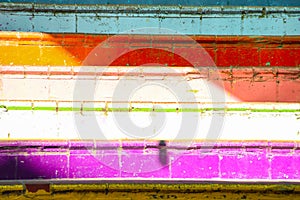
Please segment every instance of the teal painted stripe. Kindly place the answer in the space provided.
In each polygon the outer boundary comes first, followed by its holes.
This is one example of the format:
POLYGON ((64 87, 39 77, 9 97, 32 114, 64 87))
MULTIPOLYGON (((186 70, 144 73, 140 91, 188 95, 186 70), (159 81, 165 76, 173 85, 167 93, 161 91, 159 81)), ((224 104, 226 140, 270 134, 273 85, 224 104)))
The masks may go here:
POLYGON ((112 4, 116 4, 151 5, 173 5, 196 6, 201 6, 205 5, 214 6, 300 6, 300 0, 261 0, 257 1, 241 0, 175 0, 171 1, 165 0, 84 0, 86 1, 78 0, 0 0, 0 2, 4 2, 27 3, 36 3, 59 4, 105 4, 103 5, 112 4))
POLYGON ((0 20, 0 30, 5 31, 41 32, 48 33, 76 33, 99 34, 117 34, 132 33, 131 30, 145 29, 145 27, 155 27, 158 31, 152 31, 151 34, 166 34, 165 30, 160 32, 159 29, 166 29, 173 30, 168 34, 205 35, 267 35, 272 36, 295 35, 299 35, 299 6, 297 7, 292 3, 293 7, 282 6, 280 7, 272 6, 268 7, 250 6, 237 7, 224 6, 222 7, 206 5, 201 7, 197 6, 182 6, 182 4, 175 6, 156 6, 158 5, 146 6, 126 5, 109 6, 99 3, 99 5, 70 5, 54 6, 54 4, 37 4, 33 6, 32 4, 12 4, 0 3, 0 20))

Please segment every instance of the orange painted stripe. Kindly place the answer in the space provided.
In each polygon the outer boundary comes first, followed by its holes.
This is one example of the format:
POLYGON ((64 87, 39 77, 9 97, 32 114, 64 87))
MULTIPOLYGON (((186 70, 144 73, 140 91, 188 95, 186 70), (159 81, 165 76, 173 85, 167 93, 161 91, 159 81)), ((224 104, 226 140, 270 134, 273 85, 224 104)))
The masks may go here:
MULTIPOLYGON (((98 45, 112 36, 110 35, 66 34, 27 33, 26 32, 0 32, 0 65, 28 65, 35 66, 39 65, 48 66, 79 66, 89 53, 98 45)), ((295 67, 300 66, 300 36, 190 36, 209 53, 216 65, 222 67, 227 66, 284 66, 295 67)), ((120 48, 126 44, 132 51, 120 57, 111 64, 117 66, 137 66, 149 63, 158 63, 171 66, 190 66, 191 64, 176 54, 176 51, 186 51, 191 59, 199 59, 194 50, 186 42, 186 36, 178 36, 120 35, 114 42, 108 50, 113 52, 120 48)), ((101 56, 95 65, 102 65, 101 56)))

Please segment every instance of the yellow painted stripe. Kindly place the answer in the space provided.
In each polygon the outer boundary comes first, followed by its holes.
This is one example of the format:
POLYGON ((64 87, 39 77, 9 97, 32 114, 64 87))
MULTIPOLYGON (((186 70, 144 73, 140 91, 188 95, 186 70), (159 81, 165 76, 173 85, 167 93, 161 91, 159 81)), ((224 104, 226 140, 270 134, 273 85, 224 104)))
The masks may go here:
MULTIPOLYGON (((295 183, 289 184, 280 184, 268 183, 262 184, 258 182, 256 183, 197 183, 172 183, 174 184, 168 183, 98 183, 68 184, 49 184, 50 193, 55 193, 65 191, 81 192, 82 191, 96 191, 100 192, 106 190, 111 192, 124 191, 131 191, 135 190, 144 191, 157 191, 155 190, 163 191, 186 192, 221 191, 251 191, 260 192, 264 191, 275 192, 300 192, 300 184, 295 183)), ((24 188, 26 188, 26 183, 25 185, 19 184, 13 184, 11 185, 0 185, 0 193, 4 193, 20 191, 24 191, 24 188)))
POLYGON ((23 185, 0 185, 1 199, 26 199, 30 198, 37 199, 82 199, 80 198, 89 199, 194 199, 272 199, 299 199, 300 191, 300 185, 296 184, 217 184, 155 184, 140 184, 128 183, 116 184, 118 183, 106 184, 49 184, 50 192, 46 192, 45 190, 39 190, 35 192, 31 192, 27 190, 23 190, 23 185))
POLYGON ((99 191, 108 189, 110 191, 124 191, 122 190, 131 191, 135 190, 144 191, 154 191, 152 190, 168 191, 187 192, 191 191, 195 192, 210 191, 238 191, 236 190, 245 191, 264 191, 266 190, 275 192, 282 191, 287 191, 300 192, 300 185, 296 184, 234 184, 230 183, 226 184, 201 184, 195 183, 185 184, 187 183, 181 184, 171 184, 149 183, 143 183, 145 184, 137 183, 110 183, 108 184, 65 184, 59 185, 61 184, 56 184, 50 185, 50 190, 55 192, 60 191, 70 190, 75 191, 85 191, 90 190, 95 191, 99 191))
POLYGON ((24 190, 24 186, 22 185, 0 185, 0 192, 1 194, 6 193, 13 192, 22 191, 24 190))

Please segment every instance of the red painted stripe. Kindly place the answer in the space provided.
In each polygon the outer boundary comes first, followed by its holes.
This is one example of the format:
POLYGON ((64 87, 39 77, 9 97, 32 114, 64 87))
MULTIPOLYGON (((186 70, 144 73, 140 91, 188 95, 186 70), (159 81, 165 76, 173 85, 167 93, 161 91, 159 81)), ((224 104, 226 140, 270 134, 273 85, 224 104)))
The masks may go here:
MULTIPOLYGON (((137 66, 149 63, 158 63, 163 65, 176 66, 191 66, 188 62, 176 54, 184 50, 188 56, 188 60, 199 60, 199 55, 196 54, 195 44, 196 43, 201 45, 211 57, 217 66, 223 67, 227 66, 287 66, 292 67, 299 66, 300 62, 300 36, 199 36, 194 36, 190 37, 195 43, 191 43, 186 36, 166 36, 132 35, 120 35, 113 38, 113 42, 110 42, 104 53, 94 64, 101 65, 106 63, 102 62, 107 56, 117 52, 126 47, 132 51, 116 59, 111 65, 124 66, 137 66)), ((21 63, 25 65, 69 65, 70 61, 64 63, 62 58, 55 61, 49 59, 55 58, 55 54, 61 55, 61 49, 67 52, 65 55, 74 60, 70 65, 79 65, 94 48, 113 36, 109 35, 64 34, 48 34, 24 33, 17 35, 11 32, 2 32, 0 35, 0 48, 2 52, 12 52, 12 54, 23 55, 17 59, 13 56, 3 54, 0 58, 0 63, 4 65, 17 65, 21 63), (7 46, 8 41, 11 45, 7 46)))

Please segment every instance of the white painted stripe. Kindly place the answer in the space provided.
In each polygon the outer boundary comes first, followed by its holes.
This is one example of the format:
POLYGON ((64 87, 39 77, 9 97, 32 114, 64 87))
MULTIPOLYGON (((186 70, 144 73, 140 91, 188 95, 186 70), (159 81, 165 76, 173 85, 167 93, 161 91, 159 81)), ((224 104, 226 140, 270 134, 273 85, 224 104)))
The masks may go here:
POLYGON ((185 77, 159 77, 156 79, 148 79, 145 77, 126 77, 126 76, 121 79, 109 80, 110 79, 97 80, 85 79, 81 80, 67 79, 46 79, 24 78, 26 79, 14 78, 2 78, 2 87, 0 91, 0 99, 13 100, 36 100, 79 101, 110 101, 114 98, 114 101, 122 101, 123 96, 118 95, 125 91, 132 91, 131 101, 178 102, 177 98, 184 97, 181 101, 196 102, 222 102, 226 101, 231 102, 236 102, 238 99, 228 94, 221 88, 210 81, 203 79, 189 79, 185 77), (215 98, 212 101, 212 94, 215 94, 215 98), (129 86, 133 88, 128 89, 129 86), (92 90, 91 92, 88 88, 92 90))
MULTIPOLYGON (((198 119, 198 130, 193 134, 189 133, 179 136, 177 135, 181 126, 182 113, 165 113, 166 120, 159 134, 154 135, 149 139, 164 139, 168 140, 179 139, 207 139, 232 140, 281 140, 300 141, 300 125, 299 121, 300 113, 273 113, 233 112, 219 113, 206 112, 202 113, 192 113, 190 120, 198 119), (220 120, 224 118, 223 126, 216 138, 212 138, 209 132, 210 127, 216 125, 212 121, 213 116, 220 120)), ((133 135, 127 135, 125 131, 117 125, 115 117, 119 113, 89 112, 78 113, 73 112, 37 111, 9 111, 7 112, 0 112, 1 121, 0 138, 3 139, 89 139, 124 139, 143 138, 143 134, 150 134, 142 131, 133 135), (92 119, 96 119, 96 128, 88 127, 92 119), (86 129, 86 133, 81 131, 86 129)), ((141 112, 137 113, 130 113, 129 115, 135 125, 139 127, 147 126, 151 122, 150 115, 154 121, 157 116, 155 114, 149 115, 149 113, 141 112)))

